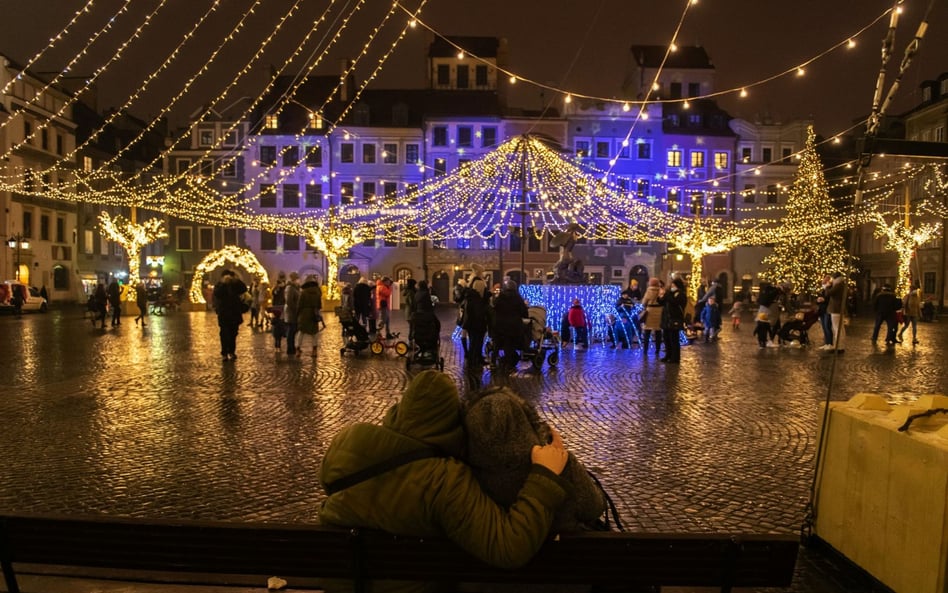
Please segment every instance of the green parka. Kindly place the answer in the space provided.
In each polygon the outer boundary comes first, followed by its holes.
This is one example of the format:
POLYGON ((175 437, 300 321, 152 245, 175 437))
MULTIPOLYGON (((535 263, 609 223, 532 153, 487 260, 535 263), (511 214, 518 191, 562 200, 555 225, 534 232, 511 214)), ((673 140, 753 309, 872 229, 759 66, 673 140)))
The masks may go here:
MULTIPOLYGON (((361 423, 346 428, 334 438, 323 459, 320 476, 323 487, 363 469, 411 450, 428 447, 437 449, 446 456, 416 460, 331 495, 323 502, 319 517, 322 524, 346 527, 368 527, 402 535, 447 537, 478 558, 496 566, 513 568, 526 564, 537 552, 547 537, 555 511, 566 496, 568 485, 558 476, 541 466, 534 464, 515 502, 506 510, 498 505, 482 490, 469 467, 459 460, 465 440, 456 385, 447 375, 429 370, 418 374, 407 387, 400 402, 388 412, 381 426, 361 423)), ((372 591, 434 590, 435 583, 373 583, 372 591)))

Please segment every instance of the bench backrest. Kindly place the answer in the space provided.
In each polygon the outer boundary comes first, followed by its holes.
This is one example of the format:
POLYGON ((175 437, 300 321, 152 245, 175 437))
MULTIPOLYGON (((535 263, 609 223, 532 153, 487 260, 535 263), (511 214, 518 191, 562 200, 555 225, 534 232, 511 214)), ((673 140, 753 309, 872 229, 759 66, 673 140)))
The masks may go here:
POLYGON ((682 534, 647 534, 592 532, 564 535, 544 545, 537 557, 525 566, 514 570, 495 568, 476 559, 445 539, 397 536, 369 530, 331 528, 315 525, 289 525, 191 521, 19 516, 0 516, 0 555, 5 575, 13 573, 11 562, 23 563, 161 571, 333 578, 350 578, 360 582, 375 579, 446 580, 472 582, 555 583, 723 587, 790 586, 799 545, 795 537, 782 535, 682 534))

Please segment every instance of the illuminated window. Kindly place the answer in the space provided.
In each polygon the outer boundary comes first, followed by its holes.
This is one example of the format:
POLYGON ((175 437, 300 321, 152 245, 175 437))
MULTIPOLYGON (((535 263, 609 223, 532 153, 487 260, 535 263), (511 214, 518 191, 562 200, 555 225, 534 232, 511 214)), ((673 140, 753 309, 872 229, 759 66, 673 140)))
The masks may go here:
POLYGON ((703 168, 705 165, 705 151, 690 151, 690 163, 692 168, 703 168))
POLYGON ((265 118, 265 128, 267 129, 274 130, 278 128, 279 123, 277 115, 273 114, 268 114, 265 118))
POLYGON ((580 158, 586 158, 590 156, 590 142, 586 140, 575 140, 575 155, 580 158))
POLYGON ((682 151, 678 149, 671 149, 667 151, 667 166, 672 167, 681 167, 682 161, 682 151))
POLYGON ((93 162, 92 158, 88 156, 83 156, 83 171, 87 172, 91 172, 93 167, 93 162))
POLYGON ((729 152, 715 152, 714 155, 715 168, 720 170, 724 170, 728 169, 729 165, 729 152))
POLYGON ((309 122, 309 128, 319 130, 323 128, 323 120, 320 114, 314 112, 310 112, 308 120, 309 122))

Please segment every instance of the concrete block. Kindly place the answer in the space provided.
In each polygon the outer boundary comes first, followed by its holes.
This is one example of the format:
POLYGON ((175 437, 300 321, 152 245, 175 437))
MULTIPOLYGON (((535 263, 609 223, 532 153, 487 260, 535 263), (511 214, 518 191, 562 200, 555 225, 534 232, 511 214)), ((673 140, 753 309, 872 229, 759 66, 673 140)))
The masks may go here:
POLYGON ((942 408, 948 408, 948 396, 937 394, 927 394, 919 397, 917 401, 912 405, 922 408, 926 410, 942 408))
POLYGON ((848 407, 864 410, 868 410, 889 411, 891 408, 890 404, 881 396, 877 394, 867 393, 857 393, 844 404, 848 407))

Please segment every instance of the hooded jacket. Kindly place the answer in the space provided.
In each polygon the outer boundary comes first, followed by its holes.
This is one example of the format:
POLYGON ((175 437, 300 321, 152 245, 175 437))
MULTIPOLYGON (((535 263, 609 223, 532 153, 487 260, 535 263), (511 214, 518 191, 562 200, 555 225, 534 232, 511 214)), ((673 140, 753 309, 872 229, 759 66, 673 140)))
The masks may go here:
POLYGON ((302 286, 298 306, 297 322, 299 331, 306 334, 316 334, 318 331, 318 322, 322 305, 322 291, 317 281, 307 281, 302 286))
MULTIPOLYGON (((490 391, 470 402, 464 416, 467 439, 468 461, 484 490, 496 501, 505 507, 514 503, 530 472, 530 451, 534 445, 545 445, 551 442, 552 434, 549 425, 541 420, 535 408, 514 392, 503 388, 496 391, 490 391)), ((571 452, 566 466, 561 476, 572 486, 567 499, 554 515, 553 533, 581 530, 588 527, 604 513, 606 508, 604 497, 581 463, 571 452)))
MULTIPOLYGON (((494 502, 481 488, 468 465, 459 460, 465 441, 457 389, 450 377, 429 369, 418 374, 407 387, 400 402, 391 408, 380 425, 358 423, 343 429, 332 441, 323 459, 320 474, 321 486, 329 484, 398 455, 421 448, 432 448, 443 456, 416 460, 334 493, 324 500, 319 515, 320 523, 345 527, 366 527, 403 535, 447 537, 479 559, 500 567, 518 567, 529 561, 545 541, 556 509, 566 497, 566 482, 542 466, 532 465, 515 501, 506 509, 494 502)), ((372 591, 445 590, 434 583, 373 583, 372 591)))

